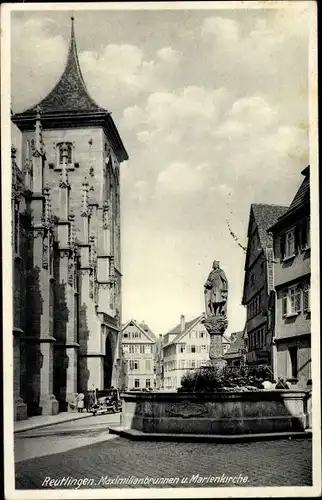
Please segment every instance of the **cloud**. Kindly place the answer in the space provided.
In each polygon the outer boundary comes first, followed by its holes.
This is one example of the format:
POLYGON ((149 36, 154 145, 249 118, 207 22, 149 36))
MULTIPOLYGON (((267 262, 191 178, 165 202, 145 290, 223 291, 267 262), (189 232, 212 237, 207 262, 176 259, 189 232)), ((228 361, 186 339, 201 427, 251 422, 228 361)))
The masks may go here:
MULTIPOLYGON (((255 95, 246 95, 233 101, 228 92, 222 89, 210 90, 202 87, 188 86, 178 92, 165 92, 151 93, 141 107, 137 104, 124 110, 122 125, 136 134, 137 139, 143 146, 141 164, 152 164, 150 180, 151 186, 157 185, 173 193, 196 193, 207 187, 217 191, 218 196, 225 196, 233 192, 237 196, 245 186, 240 187, 239 182, 243 179, 248 182, 246 188, 250 196, 263 192, 263 172, 265 168, 265 181, 272 185, 278 175, 280 186, 279 195, 288 182, 290 163, 294 162, 291 172, 307 162, 307 133, 305 129, 288 123, 279 113, 279 109, 257 92, 255 95)), ((279 201, 273 196, 272 203, 279 201)))
MULTIPOLYGON (((218 258, 227 272, 231 291, 229 300, 230 328, 238 330, 243 327, 244 311, 239 307, 242 289, 244 254, 230 235, 226 220, 241 241, 245 239, 250 202, 289 204, 301 180, 300 172, 308 162, 307 74, 308 24, 306 11, 293 14, 293 9, 240 9, 231 11, 184 12, 185 23, 176 22, 174 31, 166 12, 140 12, 140 22, 135 26, 133 13, 107 12, 94 19, 94 13, 84 12, 82 21, 77 20, 78 38, 88 50, 79 53, 82 71, 90 93, 97 102, 112 112, 130 157, 121 167, 122 251, 124 281, 123 316, 143 317, 158 334, 175 325, 181 313, 198 315, 203 307, 203 283, 213 259, 218 258), (88 34, 88 22, 95 26, 95 38, 88 34)), ((23 21, 17 17, 13 23, 12 77, 14 102, 30 106, 50 90, 63 70, 68 47, 68 33, 63 39, 58 25, 38 14, 23 21)))
POLYGON ((113 103, 116 108, 123 109, 126 104, 133 101, 142 93, 149 93, 152 89, 157 90, 166 88, 168 81, 174 73, 178 70, 181 54, 169 46, 160 49, 156 51, 155 58, 147 60, 142 50, 137 46, 126 44, 109 44, 99 53, 87 51, 80 54, 80 61, 89 89, 96 97, 101 105, 109 108, 113 96, 113 103), (104 86, 100 83, 104 81, 104 86))
MULTIPOLYGON (((179 66, 182 54, 168 45, 157 49, 152 57, 146 58, 143 49, 133 44, 125 43, 111 43, 94 50, 79 51, 79 57, 81 69, 90 94, 102 106, 108 109, 112 106, 115 113, 119 113, 129 104, 134 102, 140 94, 148 94, 152 89, 161 91, 167 88, 169 82, 180 71, 179 66)), ((59 34, 59 24, 46 17, 30 16, 27 20, 15 19, 12 25, 12 40, 14 57, 12 61, 13 83, 13 94, 15 110, 19 111, 37 102, 48 94, 61 75, 65 65, 69 42, 59 34), (36 77, 38 84, 33 85, 36 77), (24 80, 22 85, 21 74, 24 80)))
POLYGON ((158 56, 160 60, 168 62, 172 64, 177 64, 182 56, 182 53, 170 47, 166 47, 159 49, 157 52, 157 56, 158 56))
POLYGON ((213 41, 213 37, 214 38, 221 41, 220 42, 232 45, 236 44, 239 40, 239 27, 237 22, 231 19, 217 16, 219 17, 214 17, 206 18, 202 24, 201 33, 201 37, 206 41, 213 41))
POLYGON ((58 80, 64 68, 68 50, 68 46, 63 37, 57 33, 58 28, 57 23, 50 19, 46 18, 38 18, 30 17, 27 21, 23 22, 17 19, 12 24, 11 38, 12 48, 12 53, 15 56, 11 58, 12 79, 12 106, 14 111, 21 111, 38 102, 49 93, 58 80))
POLYGON ((222 89, 210 91, 204 88, 195 86, 190 86, 182 89, 176 93, 172 92, 158 92, 152 93, 148 96, 145 104, 140 108, 137 104, 125 109, 123 115, 123 125, 127 128, 137 127, 139 129, 144 129, 137 132, 139 140, 146 142, 150 140, 155 142, 159 140, 175 145, 186 139, 188 141, 190 137, 195 141, 197 137, 201 137, 205 134, 208 135, 211 130, 215 127, 227 96, 226 90, 222 89))
POLYGON ((137 180, 134 184, 132 190, 132 199, 133 199, 140 203, 145 203, 150 200, 151 190, 148 182, 144 180, 137 180))
POLYGON ((182 162, 174 162, 159 174, 157 180, 158 187, 168 192, 176 194, 179 193, 186 193, 188 194, 200 191, 203 187, 203 178, 200 174, 200 167, 194 168, 186 163, 182 162))

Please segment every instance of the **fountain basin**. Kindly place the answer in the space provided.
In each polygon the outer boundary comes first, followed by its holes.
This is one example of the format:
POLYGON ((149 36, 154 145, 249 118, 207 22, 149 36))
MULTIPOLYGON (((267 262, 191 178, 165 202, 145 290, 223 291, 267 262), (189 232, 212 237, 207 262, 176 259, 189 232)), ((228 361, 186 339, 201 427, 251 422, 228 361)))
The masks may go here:
POLYGON ((124 401, 120 427, 109 429, 112 432, 134 438, 148 438, 166 436, 173 438, 203 436, 210 440, 227 438, 229 440, 233 438, 242 439, 246 436, 250 438, 259 436, 271 438, 281 436, 304 435, 309 438, 310 433, 306 432, 308 425, 308 415, 307 404, 309 397, 309 393, 301 390, 260 390, 252 392, 182 393, 156 392, 127 392, 122 395, 124 401))

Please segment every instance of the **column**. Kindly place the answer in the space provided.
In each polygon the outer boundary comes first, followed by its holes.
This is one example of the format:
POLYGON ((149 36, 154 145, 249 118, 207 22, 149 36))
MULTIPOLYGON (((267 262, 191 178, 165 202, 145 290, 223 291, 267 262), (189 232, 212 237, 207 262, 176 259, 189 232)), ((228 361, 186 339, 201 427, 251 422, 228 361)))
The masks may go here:
POLYGON ((66 351, 69 361, 67 370, 66 391, 67 395, 72 394, 77 392, 77 366, 79 345, 77 342, 77 326, 75 322, 75 310, 76 306, 75 287, 75 275, 76 271, 75 250, 75 214, 69 214, 70 232, 69 242, 71 253, 69 260, 67 283, 67 306, 69 310, 69 315, 67 327, 66 351))
POLYGON ((207 318, 202 321, 207 331, 210 336, 210 340, 209 359, 210 357, 209 365, 221 367, 225 366, 226 361, 223 357, 223 350, 222 337, 228 326, 228 322, 226 317, 214 316, 207 316, 207 318))
POLYGON ((66 306, 68 313, 66 324, 65 336, 62 347, 68 360, 66 372, 66 401, 73 394, 77 392, 77 356, 79 344, 77 342, 75 327, 75 252, 74 248, 75 244, 75 233, 74 222, 75 218, 74 214, 69 212, 70 185, 68 179, 67 167, 68 155, 68 147, 64 144, 62 147, 62 172, 59 186, 60 206, 59 237, 60 263, 60 284, 63 288, 65 295, 66 306))
MULTIPOLYGON (((32 162, 33 193, 31 196, 31 206, 33 217, 34 232, 33 247, 33 254, 34 270, 39 272, 38 280, 39 292, 41 299, 41 313, 39 325, 40 331, 35 333, 34 341, 39 342, 39 359, 38 357, 40 375, 39 402, 43 415, 57 414, 59 410, 58 402, 53 394, 53 344, 56 339, 50 335, 50 277, 48 269, 44 265, 44 244, 45 230, 43 216, 46 208, 45 204, 46 200, 43 181, 44 153, 42 135, 42 128, 40 120, 40 109, 38 106, 36 118, 34 149, 32 162)), ((34 299, 39 301, 39 297, 34 299)))
POLYGON ((43 231, 38 231, 35 236, 34 241, 34 265, 40 269, 39 274, 39 281, 42 304, 42 312, 40 320, 40 335, 39 339, 40 355, 40 395, 39 404, 42 409, 42 415, 48 415, 57 414, 59 410, 58 402, 53 394, 53 345, 56 339, 50 335, 50 319, 49 315, 50 305, 50 277, 48 271, 42 268, 43 261, 42 257, 43 249, 43 231))
POLYGON ((20 396, 20 371, 21 367, 20 354, 20 346, 22 330, 14 328, 13 333, 13 356, 14 378, 14 420, 22 420, 27 418, 27 405, 25 404, 20 396))

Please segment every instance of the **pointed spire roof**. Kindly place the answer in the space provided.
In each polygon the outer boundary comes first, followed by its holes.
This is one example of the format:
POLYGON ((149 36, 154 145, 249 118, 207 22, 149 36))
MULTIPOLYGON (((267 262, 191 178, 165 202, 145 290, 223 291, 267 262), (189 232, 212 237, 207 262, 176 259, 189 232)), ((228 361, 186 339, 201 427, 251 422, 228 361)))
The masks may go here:
POLYGON ((81 72, 77 51, 74 26, 74 19, 72 16, 71 21, 71 34, 70 43, 67 60, 63 73, 58 82, 50 93, 36 105, 23 112, 15 114, 11 117, 12 122, 17 125, 20 130, 34 130, 35 120, 38 108, 41 112, 41 118, 43 129, 71 128, 87 126, 102 126, 106 132, 115 153, 120 163, 121 162, 128 159, 128 155, 110 112, 96 104, 89 94, 81 72))
POLYGON ((88 111, 107 111, 98 106, 89 94, 86 85, 84 81, 79 62, 76 43, 74 24, 74 19, 72 16, 71 21, 71 32, 70 43, 67 60, 64 71, 58 82, 51 92, 37 105, 27 110, 23 113, 28 113, 36 111, 37 106, 41 107, 42 114, 59 112, 88 111))

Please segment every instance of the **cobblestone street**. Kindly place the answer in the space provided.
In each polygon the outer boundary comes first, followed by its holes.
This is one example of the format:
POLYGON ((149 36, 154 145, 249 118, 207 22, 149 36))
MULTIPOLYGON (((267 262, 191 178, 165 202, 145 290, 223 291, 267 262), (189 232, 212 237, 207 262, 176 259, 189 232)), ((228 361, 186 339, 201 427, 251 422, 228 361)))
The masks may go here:
MULTIPOLYGON (((58 480, 63 478, 88 479, 92 480, 91 488, 113 488, 122 486, 109 485, 105 478, 127 478, 133 476, 137 478, 179 478, 180 482, 165 487, 212 487, 217 486, 209 483, 201 484, 196 480, 186 484, 180 483, 183 477, 189 478, 198 475, 202 477, 227 475, 225 476, 248 476, 248 481, 237 486, 312 486, 311 468, 312 464, 311 440, 289 440, 231 444, 147 442, 133 442, 119 437, 112 440, 53 455, 40 457, 30 460, 26 460, 16 464, 16 489, 40 489, 45 479, 49 478, 58 480)), ((143 487, 132 484, 126 487, 143 487)), ((150 483, 149 487, 161 487, 150 483)), ((221 483, 218 486, 227 487, 227 484, 221 483)))

